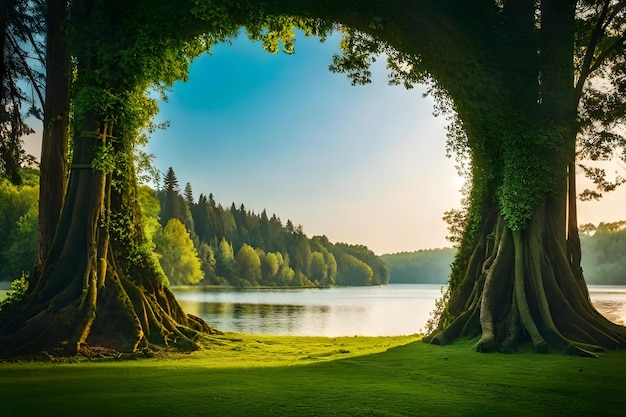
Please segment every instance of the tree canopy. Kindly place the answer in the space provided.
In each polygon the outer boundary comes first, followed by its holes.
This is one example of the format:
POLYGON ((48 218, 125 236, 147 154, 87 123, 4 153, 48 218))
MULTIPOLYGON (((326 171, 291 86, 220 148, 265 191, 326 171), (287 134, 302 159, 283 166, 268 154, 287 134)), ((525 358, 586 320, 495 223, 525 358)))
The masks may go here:
POLYGON ((33 133, 33 129, 25 122, 28 116, 41 118, 43 104, 44 76, 39 66, 33 65, 33 61, 42 60, 45 55, 45 48, 41 41, 41 37, 45 32, 45 25, 43 15, 44 1, 6 0, 0 7, 0 47, 2 51, 2 64, 0 72, 0 176, 5 176, 16 184, 21 184, 20 166, 29 159, 22 147, 22 136, 33 133), (25 105, 27 111, 22 111, 25 105))

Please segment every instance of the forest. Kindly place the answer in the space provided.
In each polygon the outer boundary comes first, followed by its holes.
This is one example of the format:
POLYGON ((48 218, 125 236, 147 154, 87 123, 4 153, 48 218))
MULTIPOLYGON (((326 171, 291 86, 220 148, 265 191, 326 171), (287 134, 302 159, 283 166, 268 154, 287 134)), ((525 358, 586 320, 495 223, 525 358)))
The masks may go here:
MULTIPOLYGON (((585 279, 588 284, 597 285, 626 285, 626 259, 624 255, 626 251, 626 220, 616 222, 602 222, 597 225, 589 224, 580 225, 582 256, 582 267, 585 273, 585 279)), ((448 281, 450 266, 454 257, 454 248, 440 248, 390 254, 386 254, 381 257, 389 269, 390 283, 411 283, 444 284, 448 281)))
MULTIPOLYGON (((163 185, 157 191, 145 185, 140 187, 139 196, 144 227, 152 246, 171 285, 195 285, 313 287, 372 285, 391 283, 410 283, 443 284, 447 282, 455 252, 453 248, 428 249, 377 256, 365 246, 331 242, 324 236, 306 237, 300 224, 295 226, 290 219, 285 224, 274 214, 269 217, 264 209, 260 215, 246 209, 244 203, 237 207, 234 202, 226 209, 211 195, 194 198, 191 184, 187 182, 181 194, 175 171, 170 168, 164 177, 163 185)), ((23 182, 19 187, 4 179, 0 180, 0 281, 10 281, 30 272, 35 264, 37 239, 37 210, 39 171, 34 168, 24 168, 22 172, 23 182)), ((626 221, 580 225, 583 258, 582 265, 588 285, 626 285, 626 221)))
POLYGON ((411 284, 415 283, 426 284, 446 284, 450 273, 450 265, 454 258, 455 250, 452 248, 439 248, 437 249, 430 249, 420 250, 413 252, 405 252, 390 254, 386 254, 381 256, 389 271, 390 279, 389 283, 394 283, 411 284))
POLYGON ((626 221, 605 223, 601 222, 597 226, 592 224, 581 225, 581 243, 583 254, 582 263, 582 267, 585 273, 585 279, 588 284, 607 285, 626 285, 626 258, 624 255, 626 252, 626 221))
MULTIPOLYGON (((258 214, 234 203, 228 209, 216 202, 213 195, 194 197, 191 184, 187 183, 182 194, 174 171, 171 167, 164 177, 162 186, 155 190, 146 185, 140 186, 138 196, 148 243, 157 255, 160 265, 172 286, 200 284, 245 287, 253 286, 316 287, 374 285, 387 284, 390 276, 383 261, 365 246, 331 242, 324 236, 306 237, 301 225, 294 226, 290 219, 284 224, 275 214, 268 216, 265 210, 258 214)), ((0 180, 0 280, 10 281, 30 272, 36 263, 37 236, 38 171, 32 168, 23 170, 23 184, 17 187, 4 178, 0 180)))

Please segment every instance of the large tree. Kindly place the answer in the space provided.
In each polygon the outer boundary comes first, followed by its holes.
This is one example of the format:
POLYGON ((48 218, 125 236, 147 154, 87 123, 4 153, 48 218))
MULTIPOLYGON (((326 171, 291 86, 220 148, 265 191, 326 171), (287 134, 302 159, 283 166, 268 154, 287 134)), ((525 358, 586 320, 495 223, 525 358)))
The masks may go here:
MULTIPOLYGON (((537 10, 532 2, 518 1, 506 2, 497 14, 499 27, 504 28, 503 44, 489 66, 496 72, 484 87, 495 87, 485 99, 485 107, 474 105, 465 110, 464 93, 457 97, 454 88, 448 88, 464 131, 467 149, 471 158, 473 182, 466 227, 453 269, 445 307, 437 329, 428 340, 445 343, 460 336, 480 336, 477 346, 480 351, 513 350, 520 341, 530 340, 539 352, 552 347, 571 353, 589 355, 600 348, 624 346, 626 339, 625 328, 609 322, 592 307, 580 265, 581 253, 577 228, 575 166, 577 137, 581 132, 578 114, 589 114, 585 99, 593 73, 603 69, 618 90, 624 87, 619 72, 623 71, 624 33, 623 25, 624 3, 608 1, 583 3, 576 10, 576 1, 541 1, 537 10)), ((608 139, 607 135, 589 129, 586 134, 608 139)), ((606 91, 601 95, 614 97, 615 92, 606 91)), ((623 108, 620 117, 614 111, 609 117, 623 118, 623 108)), ((614 144, 621 139, 611 136, 614 144)))
MULTIPOLYGON (((427 340, 443 344, 460 337, 478 337, 477 350, 514 350, 519 343, 529 340, 539 352, 552 348, 586 356, 598 349, 626 345, 626 329, 608 321, 592 307, 580 266, 580 244, 577 231, 575 171, 577 135, 585 133, 595 149, 613 149, 624 145, 624 139, 612 128, 623 122, 625 2, 605 0, 597 1, 552 0, 466 1, 447 0, 357 4, 349 2, 315 7, 301 2, 291 3, 288 13, 324 17, 350 25, 343 43, 346 54, 334 61, 333 69, 349 73, 355 83, 367 82, 371 52, 387 52, 393 82, 409 84, 420 81, 430 82, 441 106, 453 109, 451 148, 462 150, 470 158, 472 183, 465 229, 453 269, 444 308, 437 327, 427 340)), ((286 11, 281 2, 269 2, 268 7, 286 11)))
POLYGON ((91 344, 132 350, 153 345, 193 346, 199 331, 208 330, 204 322, 184 314, 165 285, 140 231, 132 159, 133 147, 156 108, 145 92, 149 86, 165 86, 186 75, 188 63, 211 42, 227 38, 245 24, 251 37, 262 40, 265 48, 274 52, 282 40, 287 51, 293 50, 293 25, 321 36, 335 23, 343 24, 345 57, 336 59, 333 68, 350 73, 356 82, 366 82, 370 51, 388 53, 394 81, 407 84, 430 80, 440 101, 451 103, 463 142, 453 145, 466 151, 471 160, 472 186, 466 228, 453 271, 447 305, 431 341, 447 342, 461 336, 480 336, 478 350, 513 349, 518 343, 529 339, 539 351, 551 347, 582 355, 602 347, 624 346, 626 330, 605 320, 591 305, 580 267, 580 245, 576 231, 574 171, 579 110, 592 76, 605 68, 619 84, 623 61, 623 1, 584 1, 577 16, 575 0, 443 1, 336 1, 332 2, 271 0, 235 2, 203 0, 118 1, 76 0, 71 3, 73 47, 78 76, 75 87, 75 136, 69 185, 57 231, 37 285, 19 315, 0 329, 0 351, 7 355, 60 347, 73 354, 91 344))
MULTIPOLYGON (((201 320, 184 313, 167 286, 165 277, 142 232, 133 161, 134 149, 156 111, 155 101, 147 96, 147 87, 162 88, 185 76, 190 59, 207 48, 210 37, 196 38, 190 34, 187 25, 190 12, 188 5, 177 2, 115 2, 71 1, 71 28, 66 29, 71 35, 72 54, 76 67, 75 94, 73 98, 74 136, 69 180, 62 210, 51 245, 36 282, 19 313, 0 326, 0 352, 5 355, 27 354, 45 351, 75 354, 95 345, 120 351, 134 351, 157 345, 193 348, 200 333, 210 332, 211 328, 201 320)), ((57 171, 53 175, 66 175, 57 171)))

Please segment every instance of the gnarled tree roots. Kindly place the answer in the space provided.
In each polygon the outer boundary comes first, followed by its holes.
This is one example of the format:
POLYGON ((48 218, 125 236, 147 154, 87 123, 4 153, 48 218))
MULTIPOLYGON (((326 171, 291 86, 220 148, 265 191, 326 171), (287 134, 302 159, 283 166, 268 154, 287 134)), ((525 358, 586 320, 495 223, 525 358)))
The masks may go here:
MULTIPOLYGON (((143 349, 171 347, 181 350, 197 349, 200 335, 217 332, 200 319, 184 312, 167 286, 167 282, 141 232, 135 187, 121 188, 112 187, 112 174, 100 171, 91 167, 97 150, 103 145, 109 136, 95 132, 84 132, 75 140, 72 170, 63 211, 57 231, 39 279, 19 312, 7 322, 0 324, 0 356, 35 355, 46 352, 53 355, 72 355, 89 352, 94 346, 116 352, 136 352, 143 349)), ((124 175, 134 180, 133 167, 130 163, 124 175)), ((99 132, 109 132, 105 124, 99 132)))
POLYGON ((33 291, 20 313, 1 328, 0 355, 7 357, 28 355, 65 356, 102 354, 148 352, 170 348, 180 351, 191 351, 199 348, 203 335, 219 333, 201 319, 184 312, 165 283, 153 277, 143 282, 137 282, 114 271, 109 271, 103 284, 97 288, 78 289, 69 287, 49 297, 46 290, 33 291))
POLYGON ((546 352, 551 348, 570 354, 586 356, 596 356, 594 352, 626 346, 626 328, 613 323, 597 312, 591 303, 588 291, 580 270, 569 260, 565 238, 558 231, 563 229, 554 223, 546 206, 538 209, 526 231, 513 231, 506 227, 501 219, 492 222, 493 227, 481 237, 466 265, 464 279, 451 291, 447 314, 454 319, 446 323, 440 322, 440 327, 425 339, 432 343, 444 344, 460 337, 474 338, 480 337, 475 348, 481 352, 501 351, 508 352, 515 351, 520 343, 530 341, 537 352, 546 352))

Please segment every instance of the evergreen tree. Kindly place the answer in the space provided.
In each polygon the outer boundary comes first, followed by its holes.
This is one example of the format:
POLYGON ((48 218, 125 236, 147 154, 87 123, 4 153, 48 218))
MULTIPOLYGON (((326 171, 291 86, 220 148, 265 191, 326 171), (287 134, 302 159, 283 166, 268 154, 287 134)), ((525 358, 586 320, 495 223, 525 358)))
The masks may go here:
POLYGON ((197 204, 193 204, 191 207, 191 213, 195 230, 195 234, 198 238, 200 242, 207 243, 211 242, 214 234, 211 229, 211 215, 209 205, 206 198, 203 194, 200 194, 197 204))
POLYGON ((171 192, 179 193, 180 191, 178 180, 172 167, 168 167, 168 169, 163 179, 163 190, 171 192))
POLYGON ((192 191, 191 185, 188 181, 185 186, 184 193, 185 201, 188 207, 192 207, 194 204, 193 192, 192 191))
POLYGON ((234 275, 235 265, 234 253, 232 245, 224 238, 222 238, 215 253, 216 261, 216 271, 217 275, 226 279, 232 279, 234 275))
POLYGON ((180 207, 179 196, 179 189, 178 180, 172 167, 169 167, 166 174, 163 179, 163 197, 161 203, 160 221, 162 226, 166 225, 170 219, 175 218, 182 220, 181 217, 182 208, 180 207))
MULTIPOLYGON (((171 218, 175 218, 182 222, 192 237, 195 237, 195 228, 191 211, 191 207, 181 195, 178 180, 172 167, 169 167, 167 172, 164 178, 163 189, 160 194, 161 207, 160 218, 161 225, 165 226, 171 218)), ((191 186, 189 184, 189 196, 192 202, 191 186)))

